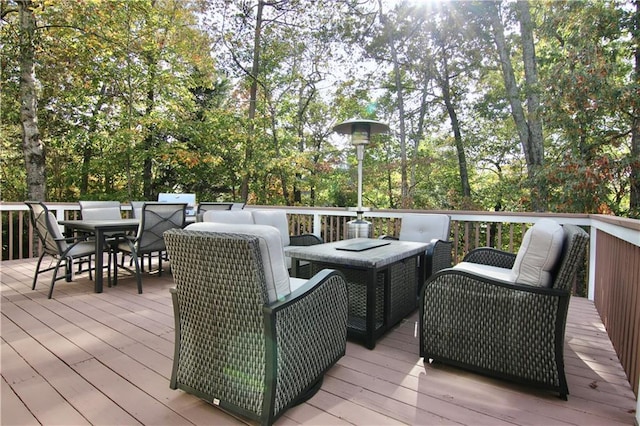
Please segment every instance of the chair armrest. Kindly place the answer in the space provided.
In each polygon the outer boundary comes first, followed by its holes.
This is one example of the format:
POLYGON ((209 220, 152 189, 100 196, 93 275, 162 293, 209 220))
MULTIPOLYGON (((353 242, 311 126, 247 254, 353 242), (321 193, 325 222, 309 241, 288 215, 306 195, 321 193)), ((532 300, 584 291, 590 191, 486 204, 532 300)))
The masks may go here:
POLYGON ((435 273, 443 269, 450 268, 452 265, 452 253, 453 241, 445 241, 437 239, 433 239, 429 244, 426 251, 426 260, 425 277, 428 278, 435 273))
POLYGON ((471 251, 464 257, 463 261, 468 262, 489 265, 508 269, 512 268, 516 258, 516 254, 504 251, 489 247, 481 247, 471 251))
POLYGON ((387 240, 399 240, 399 238, 397 237, 392 236, 388 235, 382 235, 378 237, 380 238, 378 239, 387 240))
POLYGON ((82 235, 77 235, 79 236, 72 237, 52 238, 57 242, 77 243, 84 241, 88 240, 87 239, 86 237, 82 235))
POLYGON ((563 376, 561 359, 564 345, 564 331, 570 295, 568 291, 556 289, 514 284, 453 269, 446 269, 434 274, 424 285, 419 296, 420 355, 426 359, 433 359, 481 372, 522 382, 550 385, 559 389, 563 386, 558 377, 563 376))
POLYGON ((337 271, 326 269, 319 272, 305 284, 282 300, 263 307, 266 336, 267 369, 278 372, 275 392, 288 400, 282 401, 283 407, 292 405, 298 397, 312 387, 337 360, 344 355, 346 348, 348 305, 346 282, 343 274, 337 271))
POLYGON ((325 243, 322 239, 313 234, 303 234, 301 235, 289 236, 291 246, 307 246, 325 243))

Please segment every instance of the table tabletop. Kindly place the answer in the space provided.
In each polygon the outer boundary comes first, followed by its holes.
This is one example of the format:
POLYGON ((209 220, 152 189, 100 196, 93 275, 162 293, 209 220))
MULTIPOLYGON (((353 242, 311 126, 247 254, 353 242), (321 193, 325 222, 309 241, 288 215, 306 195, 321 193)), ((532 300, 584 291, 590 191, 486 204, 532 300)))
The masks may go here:
POLYGON ((381 268, 406 258, 425 252, 428 247, 428 243, 392 240, 381 240, 365 238, 354 238, 330 243, 320 244, 309 246, 288 246, 286 252, 287 256, 301 260, 314 261, 342 264, 346 263, 354 267, 373 268, 381 268), (361 251, 349 251, 339 249, 355 244, 365 243, 367 242, 376 242, 385 243, 385 245, 380 246, 361 251))
POLYGON ((88 231, 94 231, 98 229, 105 230, 126 230, 137 229, 140 223, 140 219, 122 219, 120 220, 62 220, 58 222, 59 224, 69 228, 88 231))

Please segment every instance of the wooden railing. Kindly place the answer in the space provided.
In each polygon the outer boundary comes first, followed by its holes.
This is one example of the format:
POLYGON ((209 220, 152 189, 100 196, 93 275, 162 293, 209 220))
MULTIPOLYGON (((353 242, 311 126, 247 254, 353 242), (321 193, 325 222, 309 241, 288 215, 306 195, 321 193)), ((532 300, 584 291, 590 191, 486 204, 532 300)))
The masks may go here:
MULTIPOLYGON (((454 262, 458 261, 471 249, 481 246, 490 246, 513 252, 517 251, 524 233, 528 227, 541 217, 550 217, 563 224, 568 223, 583 226, 591 235, 588 257, 583 276, 573 293, 580 295, 585 295, 595 303, 636 395, 640 381, 640 221, 601 215, 573 214, 437 211, 451 216, 451 239, 453 243, 454 262)), ((284 209, 288 213, 291 234, 313 233, 328 242, 347 238, 348 222, 354 219, 356 213, 340 208, 318 208, 267 206, 247 206, 246 209, 284 209)), ((1 220, 0 225, 3 260, 31 258, 38 249, 34 244, 33 231, 29 223, 26 205, 19 203, 0 203, 1 220)), ((398 235, 402 213, 434 213, 434 211, 408 210, 377 210, 365 213, 365 219, 371 222, 374 238, 383 235, 398 235)), ((59 219, 78 217, 80 208, 74 203, 52 203, 48 206, 53 210, 59 219)))

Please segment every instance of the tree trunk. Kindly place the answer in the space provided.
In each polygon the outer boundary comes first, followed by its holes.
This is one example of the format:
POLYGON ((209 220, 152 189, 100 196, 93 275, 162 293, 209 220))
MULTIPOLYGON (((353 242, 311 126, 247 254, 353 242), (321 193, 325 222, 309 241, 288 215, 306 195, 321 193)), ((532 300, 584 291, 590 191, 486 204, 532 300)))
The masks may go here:
MULTIPOLYGON (((400 157, 401 163, 401 189, 400 204, 401 208, 409 208, 410 207, 407 167, 406 142, 406 133, 404 105, 404 98, 401 73, 398 56, 395 44, 395 39, 393 35, 393 28, 388 28, 389 34, 388 39, 388 43, 391 53, 394 71, 395 86, 399 118, 400 157)), ((382 11, 382 0, 378 0, 380 15, 380 20, 383 26, 386 26, 387 20, 382 11)))
POLYGON ((494 40, 500 59, 504 83, 511 109, 512 116, 515 122, 520 142, 524 152, 531 189, 532 197, 532 208, 537 211, 541 208, 536 196, 538 191, 535 184, 538 165, 536 158, 536 154, 532 148, 530 138, 530 131, 522 104, 519 95, 520 95, 511 61, 509 48, 506 43, 504 32, 504 28, 499 11, 500 3, 490 3, 491 9, 489 14, 493 31, 494 40))
POLYGON ((257 103, 258 76, 259 72, 260 51, 262 16, 264 5, 264 0, 259 0, 256 15, 256 24, 254 34, 254 42, 253 59, 251 73, 251 80, 248 118, 249 136, 245 149, 245 158, 241 183, 241 196, 243 200, 247 201, 249 193, 249 181, 251 177, 251 163, 253 155, 253 145, 255 142, 255 119, 257 103))
POLYGON ((527 101, 528 140, 532 163, 528 166, 533 169, 534 184, 537 189, 536 195, 533 199, 535 211, 545 211, 547 207, 547 186, 543 176, 544 156, 543 131, 540 115, 540 105, 539 86, 533 32, 533 25, 529 9, 529 2, 525 0, 519 0, 518 5, 520 16, 520 22, 523 58, 526 85, 525 90, 527 101))
POLYGON ((449 67, 446 48, 445 50, 444 42, 441 46, 441 65, 442 63, 441 75, 438 79, 443 98, 450 120, 454 137, 458 160, 461 188, 461 192, 465 203, 471 200, 471 191, 469 182, 468 171, 464 146, 461 134, 460 125, 452 99, 451 92, 451 87, 449 75, 449 67))
POLYGON ((471 199, 471 192, 470 188, 466 158, 459 122, 456 111, 451 99, 449 80, 448 76, 444 76, 443 81, 443 96, 445 104, 451 123, 457 153, 460 177, 461 189, 463 198, 467 201, 471 199))
MULTIPOLYGON (((147 130, 147 134, 142 143, 142 149, 144 153, 143 166, 143 195, 145 200, 151 200, 158 196, 154 192, 152 168, 153 166, 153 156, 156 133, 155 125, 151 124, 147 130)), ((147 94, 145 113, 147 117, 151 117, 155 106, 155 89, 156 65, 157 61, 155 57, 151 54, 147 56, 147 63, 149 71, 147 94)))
MULTIPOLYGON (((630 180, 630 202, 629 217, 636 218, 640 218, 640 107, 636 102, 633 112, 632 135, 631 143, 630 180)), ((640 84, 640 1, 635 1, 635 7, 633 35, 635 48, 634 55, 635 79, 636 85, 640 84)))
POLYGON ((34 5, 31 0, 18 0, 20 20, 20 97, 21 107, 20 116, 22 128, 22 145, 25 162, 28 196, 29 200, 46 201, 45 151, 39 136, 37 113, 38 102, 36 88, 35 69, 34 65, 35 51, 34 41, 36 26, 36 21, 33 9, 34 5))

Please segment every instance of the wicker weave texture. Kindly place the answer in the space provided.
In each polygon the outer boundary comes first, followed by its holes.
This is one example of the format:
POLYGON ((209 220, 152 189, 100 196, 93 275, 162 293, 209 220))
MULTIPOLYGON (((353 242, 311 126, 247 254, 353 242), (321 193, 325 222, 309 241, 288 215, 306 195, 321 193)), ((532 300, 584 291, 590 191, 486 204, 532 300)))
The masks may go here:
POLYGON ((263 330, 262 307, 267 301, 266 289, 254 284, 265 282, 258 247, 249 245, 251 238, 246 236, 213 239, 204 234, 183 239, 168 232, 165 236, 172 262, 172 271, 176 284, 180 315, 181 338, 177 378, 178 382, 253 413, 260 413, 263 401, 265 370, 265 346, 263 330))
MULTIPOLYGON (((363 330, 367 312, 367 280, 368 276, 367 272, 359 269, 343 268, 338 268, 344 275, 347 281, 347 286, 349 310, 349 326, 363 330)), ((375 319, 377 327, 383 324, 384 314, 384 273, 378 273, 376 277, 375 295, 376 305, 375 309, 376 313, 375 319)), ((320 262, 312 262, 312 273, 315 274, 324 269, 334 268, 336 265, 320 262)))
POLYGON ((427 258, 427 263, 431 262, 431 271, 428 270, 429 276, 434 273, 438 272, 438 271, 452 266, 452 251, 453 243, 450 241, 437 241, 435 245, 431 254, 431 259, 427 258))
POLYGON ((499 372, 504 375, 518 377, 528 381, 548 383, 555 387, 559 386, 558 372, 554 357, 556 315, 558 308, 558 299, 532 293, 520 292, 512 289, 479 282, 466 274, 450 273, 431 285, 424 298, 423 323, 425 357, 452 360, 484 370, 499 372))
POLYGON ((328 366, 332 365, 344 354, 346 341, 348 306, 347 292, 344 279, 337 275, 330 277, 326 284, 299 303, 290 306, 276 314, 276 321, 278 356, 276 399, 273 414, 278 414, 281 410, 294 401, 301 393, 315 382, 324 372, 328 366))
MULTIPOLYGON (((584 264, 585 249, 588 243, 588 234, 576 226, 564 225, 565 236, 561 260, 555 274, 553 288, 549 289, 522 285, 509 284, 451 269, 442 271, 427 281, 421 294, 421 355, 488 374, 559 391, 562 397, 566 397, 568 390, 564 373, 564 334, 571 284, 579 267, 584 264)), ((515 255, 487 248, 473 251, 464 260, 511 268, 515 255)))
POLYGON ((258 239, 254 236, 174 229, 165 233, 165 239, 172 262, 172 269, 175 283, 174 300, 176 315, 176 355, 172 380, 174 385, 211 401, 216 400, 223 407, 269 424, 316 382, 344 354, 346 343, 347 298, 345 279, 334 273, 313 286, 320 278, 311 279, 311 289, 294 299, 269 305, 258 239), (275 336, 275 350, 269 350, 268 335, 275 336))
POLYGON ((488 247, 482 247, 471 251, 471 252, 466 255, 463 261, 468 262, 481 264, 503 268, 510 269, 512 268, 516 258, 515 254, 488 247))
POLYGON ((390 310, 388 313, 388 326, 393 325, 407 316, 417 308, 417 300, 416 295, 418 290, 417 273, 417 257, 412 257, 396 263, 390 266, 389 272, 390 276, 389 298, 390 304, 389 303, 390 310))
MULTIPOLYGON (((389 327, 408 315, 418 306, 416 296, 418 288, 417 273, 417 257, 412 257, 390 265, 387 271, 381 271, 376 274, 375 297, 376 302, 375 311, 375 317, 376 329, 385 325, 389 327), (385 277, 389 273, 389 312, 385 313, 385 277)), ((346 276, 349 301, 349 327, 358 330, 365 330, 366 326, 367 302, 367 281, 369 274, 365 271, 358 269, 337 267, 331 264, 320 262, 313 262, 312 272, 316 273, 325 268, 337 268, 346 276)))

